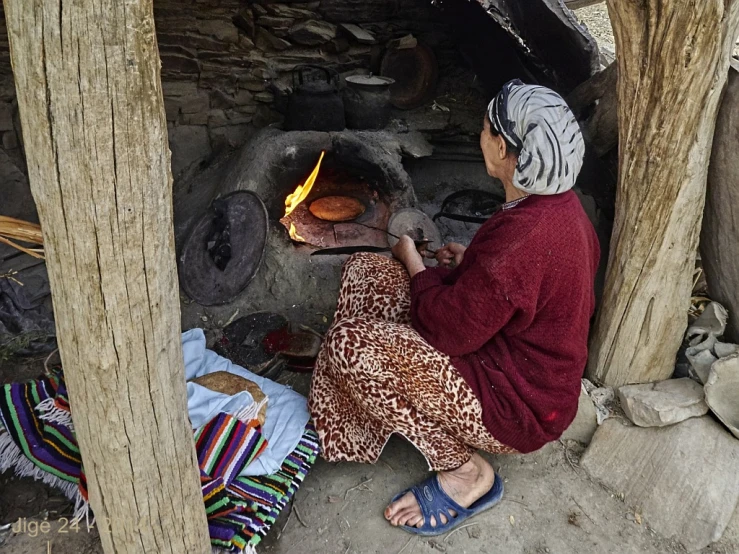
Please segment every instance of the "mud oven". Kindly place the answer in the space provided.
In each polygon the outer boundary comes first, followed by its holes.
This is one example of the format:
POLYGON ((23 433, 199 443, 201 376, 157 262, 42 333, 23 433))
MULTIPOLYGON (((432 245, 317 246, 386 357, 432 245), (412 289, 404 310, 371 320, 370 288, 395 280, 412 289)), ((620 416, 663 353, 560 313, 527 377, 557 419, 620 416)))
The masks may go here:
POLYGON ((181 281, 186 294, 197 303, 226 315, 229 309, 287 311, 293 309, 329 316, 335 304, 341 265, 346 258, 345 252, 355 249, 384 250, 394 244, 394 235, 409 233, 430 241, 429 248, 438 247, 439 237, 430 219, 414 209, 417 202, 411 180, 402 163, 402 154, 409 149, 403 142, 414 135, 404 136, 385 131, 341 131, 337 132, 285 131, 272 128, 260 131, 231 163, 229 170, 223 175, 210 208, 196 221, 180 249, 179 264, 181 281))

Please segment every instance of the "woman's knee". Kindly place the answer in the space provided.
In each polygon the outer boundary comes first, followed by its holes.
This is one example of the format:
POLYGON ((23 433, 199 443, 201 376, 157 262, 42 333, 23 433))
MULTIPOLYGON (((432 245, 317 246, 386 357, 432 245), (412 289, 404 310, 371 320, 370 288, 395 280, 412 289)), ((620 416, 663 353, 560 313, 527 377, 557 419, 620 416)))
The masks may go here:
POLYGON ((325 343, 326 353, 330 362, 340 362, 332 364, 339 368, 356 363, 362 350, 372 345, 372 323, 378 323, 359 317, 348 317, 337 321, 331 328, 326 336, 325 343))

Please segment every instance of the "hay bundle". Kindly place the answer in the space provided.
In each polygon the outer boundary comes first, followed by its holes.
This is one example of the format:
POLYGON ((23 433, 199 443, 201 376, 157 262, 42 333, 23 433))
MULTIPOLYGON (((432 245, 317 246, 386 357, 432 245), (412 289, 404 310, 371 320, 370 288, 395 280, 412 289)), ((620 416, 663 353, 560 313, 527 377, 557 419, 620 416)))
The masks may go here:
POLYGON ((0 216, 0 242, 8 245, 36 258, 43 259, 43 248, 25 247, 17 243, 16 241, 38 246, 43 245, 43 239, 40 225, 5 216, 0 216))

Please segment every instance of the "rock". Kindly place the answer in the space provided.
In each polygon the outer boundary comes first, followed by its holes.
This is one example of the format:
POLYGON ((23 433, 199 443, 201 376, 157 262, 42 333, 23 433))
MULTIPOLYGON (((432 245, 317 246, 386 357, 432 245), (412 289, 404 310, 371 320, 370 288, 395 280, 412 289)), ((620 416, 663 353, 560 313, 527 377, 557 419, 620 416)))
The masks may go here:
POLYGON ((706 307, 701 315, 687 330, 686 337, 690 342, 692 347, 711 338, 721 337, 724 333, 727 325, 728 317, 728 312, 719 302, 711 302, 706 307))
POLYGON ((739 439, 739 354, 733 354, 714 363, 710 371, 705 387, 705 395, 707 404, 716 415, 731 431, 739 439))
POLYGON ((254 97, 258 102, 267 103, 272 103, 274 100, 274 96, 272 93, 266 92, 260 92, 256 94, 255 93, 254 97))
POLYGON ((411 34, 409 34, 403 37, 389 41, 386 47, 390 50, 412 49, 416 47, 418 43, 417 39, 411 34))
POLYGON ((314 46, 324 44, 336 38, 337 29, 335 25, 324 21, 310 20, 295 24, 289 31, 289 35, 293 41, 299 44, 309 46, 314 46))
POLYGON ((348 39, 344 37, 338 37, 325 45, 326 51, 332 54, 339 54, 347 52, 350 48, 350 43, 348 39))
POLYGON ((581 465, 592 477, 617 494, 623 494, 624 501, 630 506, 639 508, 650 527, 665 538, 679 541, 690 551, 698 550, 719 539, 725 530, 739 499, 739 442, 711 417, 692 418, 672 426, 661 428, 644 428, 625 426, 616 419, 609 419, 600 426, 587 450, 581 459, 581 465))
POLYGON ((201 34, 214 36, 216 38, 221 41, 229 43, 238 43, 238 31, 232 21, 219 19, 215 19, 213 20, 198 20, 198 24, 197 29, 201 34))
POLYGON ((266 27, 272 29, 282 29, 287 30, 291 28, 295 23, 294 19, 290 18, 267 16, 262 16, 264 17, 259 17, 257 21, 260 26, 266 27))
POLYGON ((321 0, 319 11, 323 16, 327 20, 338 23, 366 23, 391 20, 397 8, 395 2, 389 2, 386 0, 321 0))
POLYGON ((563 434, 561 438, 567 440, 574 440, 586 445, 589 444, 598 427, 596 410, 593 402, 585 391, 582 389, 579 399, 577 415, 566 431, 563 434))
POLYGON ((319 15, 314 11, 308 9, 289 6, 282 4, 266 4, 265 6, 268 12, 273 16, 289 18, 298 20, 303 19, 314 19, 319 15))
POLYGON ((250 78, 239 79, 239 85, 249 92, 262 92, 266 90, 267 82, 263 79, 257 79, 249 77, 250 78))
POLYGON ((402 154, 408 157, 417 158, 415 159, 431 156, 433 153, 433 146, 428 142, 423 134, 418 132, 408 132, 410 133, 401 134, 397 136, 398 141, 400 145, 402 154))
POLYGON ((210 101, 207 92, 203 91, 198 91, 197 93, 191 96, 177 98, 175 101, 179 107, 182 113, 189 114, 202 112, 208 110, 210 101))
POLYGON ((163 94, 165 98, 170 97, 179 97, 195 95, 198 93, 198 88, 197 83, 189 81, 162 81, 163 94))
POLYGON ((713 364, 717 359, 710 349, 698 350, 694 347, 686 349, 686 355, 696 376, 701 382, 705 384, 708 378, 708 375, 713 364))
POLYGON ((341 28, 351 35, 356 41, 362 44, 375 44, 376 40, 374 36, 370 33, 357 25, 348 23, 341 24, 341 28))
POLYGON ((186 114, 182 114, 179 118, 178 122, 182 125, 207 125, 209 121, 209 117, 208 113, 199 112, 201 113, 186 114))
POLYGON ((239 36, 239 47, 245 50, 254 50, 256 46, 251 38, 244 35, 239 36))
POLYGON ((200 67, 198 61, 190 57, 178 54, 163 54, 160 56, 162 65, 162 72, 170 75, 173 73, 180 73, 196 75, 200 73, 200 67))
POLYGON ((717 342, 714 346, 714 353, 717 358, 724 358, 736 353, 739 352, 739 345, 735 344, 717 342))
POLYGON ((233 24, 245 32, 249 38, 254 38, 256 29, 253 11, 249 8, 242 8, 233 18, 233 24))
POLYGON ((622 408, 629 419, 635 424, 641 427, 659 427, 676 424, 689 418, 704 416, 708 411, 708 406, 705 402, 703 388, 697 383, 687 377, 682 379, 671 379, 656 383, 623 386, 618 389, 618 393, 622 408))
POLYGON ((280 51, 286 50, 292 46, 290 42, 281 38, 277 37, 262 27, 256 27, 255 44, 260 50, 267 51, 273 50, 280 51))

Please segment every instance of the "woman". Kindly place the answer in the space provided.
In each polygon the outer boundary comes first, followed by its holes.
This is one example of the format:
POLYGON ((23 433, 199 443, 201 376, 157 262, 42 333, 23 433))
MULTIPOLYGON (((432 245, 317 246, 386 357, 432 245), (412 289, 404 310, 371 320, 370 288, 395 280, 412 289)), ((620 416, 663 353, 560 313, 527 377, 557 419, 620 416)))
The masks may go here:
POLYGON ((512 81, 490 102, 480 142, 489 175, 502 181, 507 197, 502 209, 480 228, 469 247, 449 243, 435 254, 441 268, 426 268, 410 237, 403 237, 393 250, 395 260, 367 254, 355 255, 345 264, 336 316, 316 365, 310 398, 310 405, 326 460, 375 462, 392 433, 403 435, 423 453, 435 475, 393 499, 384 514, 390 523, 412 533, 428 535, 445 533, 469 517, 498 503, 503 493, 502 481, 477 450, 493 453, 531 452, 560 437, 576 415, 582 373, 586 364, 589 324, 594 308, 593 282, 600 255, 596 235, 572 189, 582 164, 584 144, 577 122, 562 98, 547 88, 512 81))

